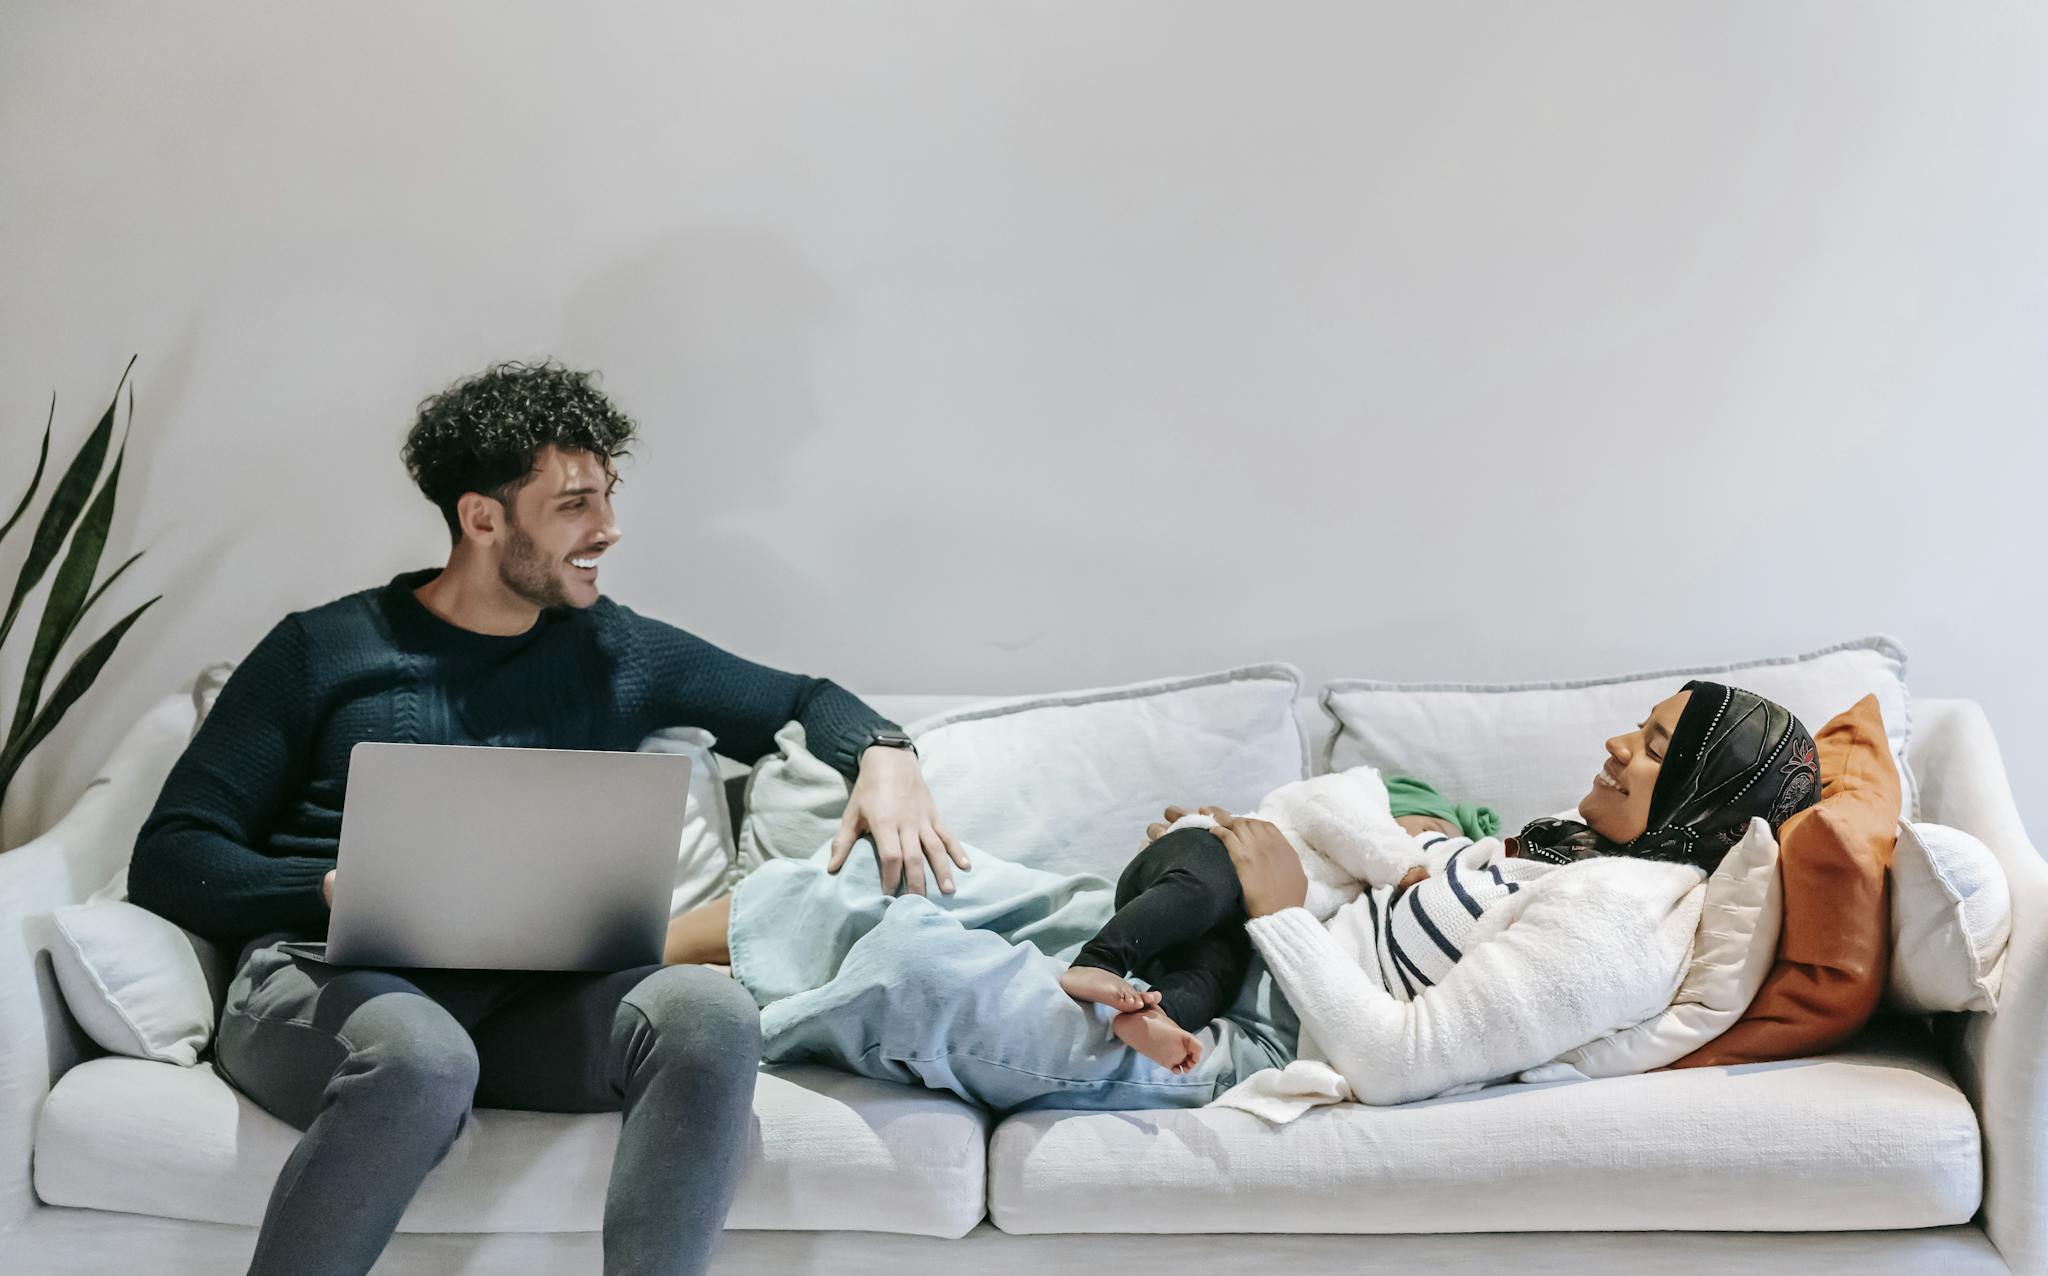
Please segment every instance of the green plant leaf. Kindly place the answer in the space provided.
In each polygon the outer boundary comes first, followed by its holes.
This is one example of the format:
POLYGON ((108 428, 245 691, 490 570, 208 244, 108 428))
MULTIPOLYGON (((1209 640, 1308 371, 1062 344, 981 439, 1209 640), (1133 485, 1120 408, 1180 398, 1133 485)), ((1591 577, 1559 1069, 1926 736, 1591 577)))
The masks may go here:
POLYGON ((24 736, 0 750, 0 802, 4 802, 5 792, 23 760, 56 726, 68 708, 86 693, 113 654, 117 645, 128 630, 163 595, 156 595, 137 607, 94 642, 74 661, 24 736))
POLYGON ((0 541, 4 541, 5 537, 29 506, 39 486, 47 460, 54 418, 55 396, 53 392, 51 404, 37 464, 28 489, 0 532, 0 541))
POLYGON ((37 628, 18 695, 15 712, 6 737, 10 743, 25 733, 38 705, 45 680, 66 636, 76 627, 108 536, 125 449, 125 437, 107 478, 71 538, 70 547, 58 569, 37 628))
MULTIPOLYGON (((101 420, 57 484, 38 526, 4 618, 0 618, 0 645, 5 642, 27 594, 41 581, 91 494, 109 446, 120 385, 101 420)), ((133 356, 122 375, 123 385, 135 360, 133 356)))
POLYGON ((58 641, 57 648, 60 652, 65 643, 92 607, 121 574, 143 555, 145 551, 137 551, 112 572, 94 591, 79 610, 72 626, 58 641))

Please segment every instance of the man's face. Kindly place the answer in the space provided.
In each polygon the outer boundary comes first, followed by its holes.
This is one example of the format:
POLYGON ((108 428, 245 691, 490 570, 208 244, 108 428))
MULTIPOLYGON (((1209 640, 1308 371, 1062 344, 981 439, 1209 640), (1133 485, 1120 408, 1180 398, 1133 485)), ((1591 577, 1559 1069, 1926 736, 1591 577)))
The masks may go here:
POLYGON ((1657 704, 1634 731, 1608 739, 1606 746, 1609 757, 1579 805, 1580 816, 1590 828, 1610 841, 1624 845, 1647 831, 1652 794, 1672 735, 1692 691, 1682 691, 1657 704))
POLYGON ((618 542, 622 534, 614 519, 611 492, 618 479, 595 454, 584 450, 547 447, 536 455, 534 476, 520 489, 507 512, 503 536, 497 543, 499 578, 505 586, 536 607, 572 606, 586 609, 598 600, 596 557, 618 542))

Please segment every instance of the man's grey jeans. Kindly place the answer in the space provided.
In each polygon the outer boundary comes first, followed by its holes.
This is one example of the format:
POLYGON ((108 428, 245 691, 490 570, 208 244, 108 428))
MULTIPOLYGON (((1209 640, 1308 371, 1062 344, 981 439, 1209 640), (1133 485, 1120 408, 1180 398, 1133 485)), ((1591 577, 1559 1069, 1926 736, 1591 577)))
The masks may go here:
POLYGON ((472 1105, 563 1112, 624 1112, 604 1213, 604 1272, 681 1274, 702 1272, 720 1233, 745 1158, 759 1050, 759 1018, 752 998, 730 978, 701 966, 651 966, 608 974, 349 969, 296 959, 262 939, 250 946, 226 996, 215 1063, 227 1080, 269 1111, 305 1132, 273 1188, 250 1271, 315 1276, 367 1273, 384 1248, 422 1180, 451 1145, 472 1105))

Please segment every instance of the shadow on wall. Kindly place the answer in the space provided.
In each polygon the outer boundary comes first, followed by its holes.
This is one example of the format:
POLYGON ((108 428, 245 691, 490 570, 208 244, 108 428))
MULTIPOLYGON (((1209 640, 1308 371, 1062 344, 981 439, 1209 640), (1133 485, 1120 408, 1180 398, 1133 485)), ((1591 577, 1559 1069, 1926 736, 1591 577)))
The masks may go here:
MULTIPOLYGON (((1100 537, 1087 521, 1068 527, 1051 512, 1087 496, 1085 491, 1035 490, 1025 509, 997 475, 936 470, 976 430, 998 434, 1038 409, 1015 402, 922 402, 889 423, 885 456, 822 487, 817 474, 799 474, 793 461, 834 427, 822 398, 827 365, 852 338, 860 304, 783 236, 757 225, 692 224, 592 276, 569 297, 557 357, 595 369, 646 432, 629 463, 621 516, 631 560, 643 572, 627 604, 725 643, 751 657, 823 674, 864 690, 951 688, 996 691, 1121 680, 1272 656, 1274 635, 1247 628, 1166 670, 1142 663, 1127 639, 1157 622, 1160 601, 1215 586, 1210 556, 1185 527, 1144 524, 1126 535, 1100 537), (900 616, 901 626, 850 629, 814 623, 822 615, 900 616), (887 529, 890 552, 878 556, 862 529, 887 529), (1093 668, 1074 670, 1075 651, 1101 653, 1093 668), (901 491, 886 491, 882 473, 905 475, 901 491)), ((1141 503, 1156 486, 1155 474, 1126 475, 1122 487, 1141 503)), ((1074 431, 1117 426, 1074 404, 1074 431)), ((1090 462, 1095 492, 1104 485, 1100 462, 1090 462)), ((1001 451, 984 439, 976 456, 1001 451)))
POLYGON ((763 228, 709 224, 689 227, 593 276, 567 303, 560 356, 567 363, 601 369, 604 385, 642 425, 644 435, 623 473, 646 472, 640 492, 662 498, 633 500, 621 514, 627 538, 639 537, 642 564, 659 561, 644 551, 659 548, 678 562, 681 580, 666 579, 656 596, 671 603, 649 609, 687 628, 691 619, 671 609, 683 590, 713 598, 795 599, 812 596, 819 583, 749 528, 771 518, 789 503, 787 461, 820 426, 815 394, 818 362, 850 326, 854 307, 785 240, 763 228))
MULTIPOLYGON (((207 617, 192 618, 201 598, 209 597, 212 583, 222 570, 227 548, 248 537, 274 514, 259 502, 247 499, 249 472, 246 456, 223 457, 220 464, 204 467, 213 480, 209 490, 182 494, 160 490, 156 476, 158 457, 187 445, 179 437, 179 414, 188 409, 187 396, 197 367, 201 319, 196 312, 183 323, 175 342, 156 362, 155 374, 138 389, 137 425, 129 461, 138 494, 146 493, 162 530, 149 539, 152 587, 165 597, 153 611, 159 634, 170 634, 192 623, 204 628, 207 617)), ((133 713, 120 715, 122 731, 159 695, 167 693, 197 670, 179 670, 159 685, 152 682, 133 713)), ((136 537, 118 514, 110 544, 127 543, 136 537)), ((249 435, 269 433, 272 424, 252 419, 240 427, 249 435)), ((124 511, 131 520, 142 503, 139 499, 124 511)))

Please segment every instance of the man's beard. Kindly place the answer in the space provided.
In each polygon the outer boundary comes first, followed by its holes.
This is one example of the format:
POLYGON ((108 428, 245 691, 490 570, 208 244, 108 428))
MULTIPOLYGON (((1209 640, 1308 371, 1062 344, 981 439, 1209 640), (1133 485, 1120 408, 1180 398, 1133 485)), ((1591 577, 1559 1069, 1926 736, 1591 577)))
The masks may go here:
POLYGON ((517 523, 508 519, 507 526, 509 534, 506 551, 499 561, 499 575, 501 582, 524 600, 542 609, 568 605, 558 564, 548 557, 517 523))

